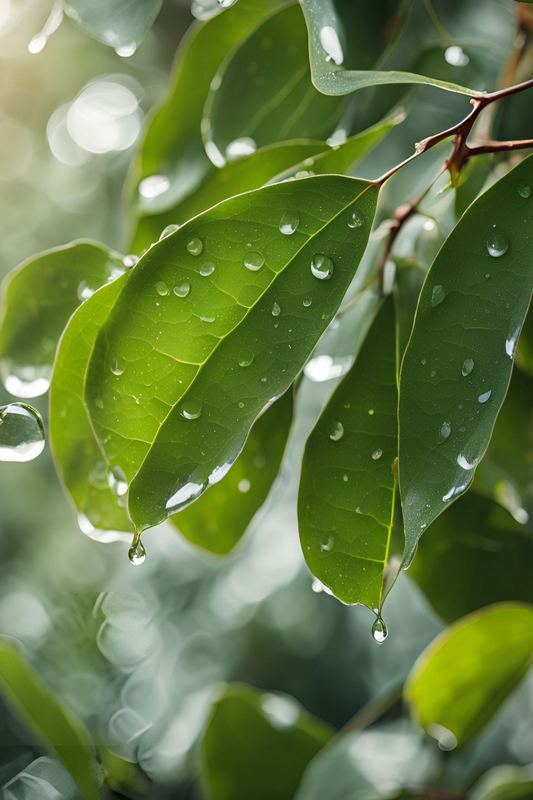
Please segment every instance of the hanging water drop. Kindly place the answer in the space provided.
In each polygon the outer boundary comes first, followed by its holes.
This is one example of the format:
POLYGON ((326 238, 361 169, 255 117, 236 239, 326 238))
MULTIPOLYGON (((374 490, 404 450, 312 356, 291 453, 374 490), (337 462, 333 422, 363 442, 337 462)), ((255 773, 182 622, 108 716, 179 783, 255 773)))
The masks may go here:
POLYGON ((88 299, 94 294, 94 290, 88 286, 86 281, 81 281, 77 289, 77 296, 81 303, 88 299))
POLYGON ((170 224, 164 228, 160 236, 160 240, 161 240, 167 237, 179 229, 180 226, 176 224, 170 224))
POLYGON ((194 237, 187 243, 186 248, 190 254, 196 256, 200 255, 203 249, 203 245, 202 241, 198 238, 194 237))
POLYGON ((264 262, 264 257, 259 253, 255 251, 246 254, 243 259, 245 267, 251 271, 257 271, 263 266, 264 262))
POLYGON ((249 350, 244 350, 239 354, 238 362, 241 367, 247 367, 253 362, 254 358, 254 353, 249 350))
POLYGON ((500 230, 493 226, 493 228, 486 237, 485 242, 489 255, 493 257, 500 257, 506 253, 509 246, 509 242, 507 236, 504 231, 500 230))
POLYGON ((298 227, 299 223, 299 216, 296 212, 288 210, 283 215, 279 224, 279 229, 282 234, 286 235, 290 235, 294 234, 298 227))
POLYGON ((115 376, 119 376, 123 374, 125 370, 126 366, 126 362, 124 358, 120 356, 116 356, 113 360, 111 366, 111 371, 115 376))
POLYGON ((384 642, 388 635, 388 631, 384 621, 379 615, 375 621, 372 627, 372 635, 376 643, 381 644, 384 642))
POLYGON ((212 274, 215 270, 215 266, 214 263, 210 262, 205 262, 200 269, 200 275, 204 276, 208 276, 212 274))
POLYGON ((443 443, 451 434, 451 425, 447 422, 443 422, 440 428, 439 433, 439 443, 443 443))
POLYGON ((432 289, 431 303, 432 307, 435 307, 441 303, 442 303, 445 298, 445 293, 441 285, 437 285, 432 289))
POLYGON ((463 364, 462 369, 462 375, 465 377, 469 375, 472 371, 474 367, 474 363, 473 359, 466 359, 463 364))
POLYGON ((128 552, 128 556, 130 561, 134 566, 138 566, 143 564, 146 559, 146 552, 141 540, 140 535, 136 533, 134 537, 133 543, 128 552))
POLYGON ((187 296, 190 290, 190 284, 186 282, 182 282, 174 287, 174 294, 179 297, 183 297, 187 296))
POLYGON ((311 271, 314 277, 318 278, 320 280, 327 280, 331 278, 334 268, 333 262, 327 256, 320 254, 315 254, 312 259, 311 264, 311 271))
POLYGON ((32 407, 22 403, 14 403, 0 408, 0 461, 11 462, 24 462, 32 460, 41 454, 44 448, 45 440, 44 426, 40 414, 32 407))
POLYGON ((329 429, 329 438, 334 441, 338 441, 343 437, 344 433, 344 427, 340 421, 335 420, 330 424, 329 429))
POLYGON ((353 229, 363 226, 365 222, 365 216, 361 211, 355 210, 350 213, 348 222, 348 226, 353 229))
POLYGON ((123 264, 126 269, 130 269, 138 263, 139 259, 139 257, 135 255, 131 254, 130 255, 126 255, 123 259, 123 264))
POLYGON ((182 405, 181 411, 181 415, 188 420, 192 420, 196 419, 201 415, 202 409, 202 403, 199 399, 191 398, 184 401, 182 405))
POLYGON ((520 184, 518 187, 518 191, 519 195, 525 199, 529 198, 531 195, 532 190, 530 185, 528 184, 520 184))
POLYGON ((237 1, 238 0, 218 0, 219 4, 222 8, 228 8, 234 5, 237 1))
POLYGON ((161 296, 165 296, 169 294, 169 289, 167 285, 164 281, 159 281, 156 285, 156 289, 157 293, 161 296))

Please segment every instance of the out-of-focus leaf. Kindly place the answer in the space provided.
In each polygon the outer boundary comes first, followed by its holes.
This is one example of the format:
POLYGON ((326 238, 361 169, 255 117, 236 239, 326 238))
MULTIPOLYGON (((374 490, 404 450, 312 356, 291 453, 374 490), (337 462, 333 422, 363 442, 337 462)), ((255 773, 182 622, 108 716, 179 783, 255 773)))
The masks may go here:
POLYGON ((501 603, 473 613, 453 624, 435 639, 417 660, 404 687, 404 696, 410 705, 413 718, 447 749, 465 743, 478 733, 490 720, 512 690, 522 679, 532 664, 533 656, 533 606, 515 603, 501 603))
POLYGON ((448 621, 453 621, 471 612, 499 601, 521 601, 533 603, 533 583, 531 579, 531 565, 533 561, 533 539, 530 532, 512 518, 509 512, 496 503, 470 491, 435 521, 431 529, 422 539, 409 573, 418 584, 438 614, 448 621))
POLYGON ((533 768, 507 765, 495 767, 482 776, 468 795, 468 800, 529 800, 533 795, 533 768))
POLYGON ((125 267, 121 256, 96 243, 80 241, 34 256, 9 273, 2 286, 2 317, 0 325, 0 373, 6 389, 12 394, 27 398, 39 396, 48 390, 57 342, 69 318, 83 300, 104 284, 124 272, 125 267))
POLYGON ((345 99, 324 97, 311 83, 305 21, 297 3, 277 11, 260 24, 257 29, 232 52, 221 67, 212 85, 206 104, 202 128, 207 153, 216 166, 272 143, 300 137, 315 139, 325 139, 332 133, 345 103, 345 99))
POLYGON ((516 364, 524 371, 533 378, 533 311, 527 314, 519 340, 516 355, 516 364))
POLYGON ((57 755, 74 779, 84 800, 100 800, 101 772, 96 760, 91 738, 83 723, 65 708, 58 704, 37 675, 21 656, 17 648, 11 642, 0 638, 0 688, 6 700, 43 745, 51 750, 57 755))
POLYGON ((132 800, 147 800, 153 796, 153 787, 151 781, 141 770, 138 764, 127 761, 102 747, 98 747, 98 753, 106 775, 105 780, 106 786, 132 800))
POLYGON ((344 603, 362 603, 371 609, 380 608, 393 519, 396 478, 392 468, 397 455, 397 351, 394 300, 390 295, 377 315, 353 367, 336 390, 319 419, 306 444, 298 502, 300 538, 305 559, 310 571, 344 603))
POLYGON ((403 362, 400 385, 400 436, 399 475, 405 523, 406 542, 405 563, 411 563, 420 536, 430 523, 470 485, 476 468, 488 445, 499 410, 507 392, 516 344, 530 300, 533 282, 530 230, 533 223, 533 197, 523 197, 523 187, 533 182, 533 159, 527 158, 473 203, 445 242, 429 272, 421 294, 412 335, 403 362))
POLYGON ((338 308, 365 249, 375 211, 378 190, 373 184, 339 175, 281 183, 231 199, 200 215, 150 249, 132 272, 96 341, 86 385, 86 398, 94 427, 112 466, 121 470, 130 485, 128 503, 131 519, 139 530, 151 527, 190 503, 223 476, 238 455, 256 418, 289 387, 338 308), (363 222, 354 228, 354 218, 363 222))
POLYGON ((262 17, 277 6, 276 0, 240 0, 235 5, 205 22, 194 24, 180 45, 175 62, 169 95, 164 104, 153 115, 138 154, 133 163, 128 182, 135 195, 134 206, 138 213, 153 213, 169 209, 192 192, 205 178, 213 168, 204 150, 200 128, 204 104, 212 81, 216 74, 221 62, 233 47, 252 31, 262 17))
POLYGON ((265 693, 241 684, 228 685, 222 696, 214 705, 202 745, 203 779, 212 800, 292 800, 301 777, 308 763, 331 738, 333 731, 329 725, 306 712, 294 698, 283 694, 265 693))
POLYGON ((407 0, 387 0, 381 3, 356 4, 349 0, 334 1, 330 0, 300 0, 308 25, 311 66, 313 82, 320 91, 330 95, 342 95, 365 87, 386 84, 423 84, 436 86, 451 91, 476 96, 480 93, 451 82, 407 72, 393 71, 380 71, 376 68, 393 45, 408 15, 412 3, 407 0))
POLYGON ((262 506, 278 473, 293 419, 293 392, 289 390, 254 423, 242 452, 227 475, 194 503, 170 519, 189 541, 219 555, 226 554, 238 543, 258 509, 262 506))
POLYGON ((160 9, 162 0, 62 0, 65 12, 77 26, 98 40, 115 48, 120 55, 128 56, 133 54, 152 24, 160 9))
POLYGON ((83 398, 84 386, 89 360, 99 328, 106 319, 128 275, 124 276, 100 289, 81 305, 72 317, 60 340, 50 390, 50 442, 58 471, 64 486, 77 511, 80 526, 85 533, 101 541, 113 541, 104 531, 127 531, 132 529, 125 510, 119 506, 116 490, 121 485, 108 472, 89 420, 83 398))
POLYGON ((462 216, 469 206, 479 195, 489 175, 493 160, 492 155, 481 155, 470 160, 461 172, 459 183, 455 191, 455 213, 457 220, 462 216))

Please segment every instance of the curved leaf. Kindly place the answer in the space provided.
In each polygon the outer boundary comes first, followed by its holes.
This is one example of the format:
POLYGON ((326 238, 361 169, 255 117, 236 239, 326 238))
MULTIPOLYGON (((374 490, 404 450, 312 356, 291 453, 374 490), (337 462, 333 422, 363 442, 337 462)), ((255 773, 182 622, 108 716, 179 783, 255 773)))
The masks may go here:
POLYGON ((27 727, 36 734, 39 743, 54 751, 75 781, 84 800, 100 800, 100 787, 102 775, 96 760, 90 736, 83 723, 55 700, 37 675, 21 656, 17 648, 11 642, 0 638, 0 687, 5 698, 27 727))
POLYGON ((112 467, 119 467, 130 484, 129 515, 139 531, 154 525, 192 501, 226 472, 241 450, 253 422, 275 398, 286 392, 334 315, 363 255, 371 228, 378 191, 373 184, 340 176, 318 177, 272 185, 227 201, 193 220, 149 250, 131 274, 96 342, 86 385, 86 400, 95 429, 112 467), (332 260, 323 262, 328 280, 311 264, 317 254, 332 260), (353 214, 361 215, 363 224, 353 228, 353 214), (123 373, 112 372, 118 357, 123 373))
POLYGON ((265 693, 243 684, 234 684, 226 687, 223 695, 214 705, 202 744, 203 777, 210 797, 215 800, 292 800, 302 774, 308 763, 331 738, 333 731, 329 725, 306 712, 293 697, 279 693, 265 693))
POLYGON ((415 663, 404 689, 404 696, 411 706, 411 712, 416 721, 447 748, 467 742, 486 725, 514 687, 522 680, 533 661, 533 606, 509 603, 496 605, 471 614, 449 627, 432 642, 415 663))
POLYGON ((528 313, 525 320, 518 344, 516 355, 516 364, 524 371, 533 378, 533 313, 528 313))
POLYGON ((8 274, 2 286, 0 334, 0 374, 7 390, 14 395, 27 398, 39 396, 48 390, 57 342, 69 318, 83 299, 107 282, 115 278, 125 270, 122 256, 96 243, 85 241, 79 241, 42 253, 27 260, 8 274))
POLYGON ((476 783, 468 796, 469 800, 529 800, 533 795, 533 766, 524 767, 505 765, 501 765, 488 770, 476 783))
POLYGON ((115 48, 120 55, 132 55, 142 40, 155 19, 161 6, 162 0, 62 0, 65 12, 77 26, 98 40, 115 48))
POLYGON ((231 53, 218 72, 207 99, 202 128, 207 153, 213 162, 218 166, 253 149, 277 142, 297 138, 326 139, 333 131, 345 102, 343 98, 326 98, 311 83, 305 22, 300 7, 295 4, 280 9, 267 18, 242 44, 231 53))
POLYGON ((431 522, 470 485, 476 468, 488 445, 498 413, 508 388, 516 343, 529 303, 533 286, 533 260, 530 244, 530 230, 533 223, 533 198, 521 196, 521 186, 533 183, 533 160, 527 158, 473 203, 445 242, 429 272, 421 294, 412 334, 401 371, 399 418, 400 428, 399 477, 405 523, 406 546, 405 561, 408 566, 414 555, 419 537, 431 522))

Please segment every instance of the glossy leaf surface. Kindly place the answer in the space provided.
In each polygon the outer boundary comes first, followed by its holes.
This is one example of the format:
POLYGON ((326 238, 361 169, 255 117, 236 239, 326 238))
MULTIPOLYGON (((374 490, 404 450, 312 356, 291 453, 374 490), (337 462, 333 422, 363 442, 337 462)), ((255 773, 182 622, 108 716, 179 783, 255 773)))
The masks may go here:
POLYGON ((191 542, 219 555, 227 554, 240 540, 258 509, 262 506, 278 473, 291 427, 293 416, 293 392, 289 390, 277 401, 254 423, 242 452, 227 475, 194 503, 170 518, 182 534, 191 542))
POLYGON ((396 479, 392 467, 397 455, 397 407, 396 324, 393 298, 389 296, 376 316, 354 365, 334 393, 307 441, 304 457, 298 504, 300 538, 306 562, 314 575, 345 603, 362 603, 371 609, 380 608, 393 519, 396 479))
POLYGON ((509 603, 491 606, 468 616, 453 624, 437 637, 418 659, 410 674, 404 690, 404 696, 409 703, 415 720, 446 747, 466 743, 487 724, 511 691, 523 678, 533 661, 533 606, 509 603))
POLYGON ((186 505, 222 477, 241 450, 253 422, 275 398, 286 392, 337 310, 366 247, 375 210, 378 189, 364 181, 332 175, 278 184, 227 201, 198 217, 150 249, 132 273, 97 339, 86 386, 86 398, 95 429, 111 465, 121 469, 130 485, 129 516, 140 530, 153 526, 186 505), (354 213, 361 214, 365 222, 356 228, 350 227, 354 213), (117 375, 112 371, 118 357, 125 370, 117 375), (290 214, 290 234, 280 232, 290 214))
POLYGON ((28 729, 35 734, 39 743, 52 750, 59 758, 74 779, 84 800, 100 800, 100 776, 90 736, 83 723, 58 703, 50 694, 38 676, 20 655, 18 649, 9 641, 0 638, 0 689, 7 703, 9 703, 28 729))
POLYGON ((295 3, 276 12, 265 20, 229 57, 218 73, 207 100, 202 128, 208 154, 217 166, 222 166, 225 161, 272 143, 300 137, 325 140, 333 131, 344 104, 344 99, 324 97, 311 82, 305 22, 300 7, 295 3))
POLYGON ((264 693, 242 684, 234 684, 227 687, 222 697, 215 703, 202 744, 202 756, 204 780, 212 800, 272 800, 292 800, 303 772, 309 762, 331 737, 333 732, 329 725, 306 712, 295 699, 285 694, 264 693))
POLYGON ((76 242, 30 258, 10 273, 2 285, 2 319, 0 325, 0 371, 4 384, 9 392, 20 397, 34 397, 47 392, 57 343, 69 318, 82 301, 102 285, 124 272, 123 257, 93 242, 76 242))
POLYGON ((159 11, 162 0, 63 0, 63 5, 66 13, 77 26, 100 41, 117 49, 120 55, 132 55, 152 24, 159 11))
POLYGON ((533 286, 533 261, 530 232, 533 221, 533 199, 519 193, 522 186, 533 182, 533 158, 527 158, 473 203, 445 242, 429 272, 421 294, 412 335, 403 362, 400 384, 399 422, 400 426, 399 475, 405 523, 406 541, 405 562, 409 564, 414 554, 419 537, 431 522, 470 485, 476 468, 488 445, 498 413, 508 388, 516 344, 529 303, 533 286))

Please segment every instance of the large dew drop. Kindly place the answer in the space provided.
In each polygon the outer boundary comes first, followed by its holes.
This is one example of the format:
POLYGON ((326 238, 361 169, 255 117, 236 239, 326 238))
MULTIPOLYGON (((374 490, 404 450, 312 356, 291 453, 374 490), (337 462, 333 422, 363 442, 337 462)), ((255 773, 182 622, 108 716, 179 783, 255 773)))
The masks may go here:
POLYGON ((247 367, 253 362, 254 358, 254 353, 249 350, 244 350, 239 354, 238 362, 241 367, 247 367))
POLYGON ((344 427, 340 421, 335 420, 330 424, 329 429, 329 438, 334 441, 338 441, 343 437, 344 433, 344 427))
POLYGON ((198 238, 194 237, 194 238, 190 240, 187 244, 187 249, 190 254, 196 256, 200 255, 203 249, 203 245, 202 241, 198 238))
POLYGON ((196 419, 201 415, 202 409, 202 404, 200 400, 195 398, 191 398, 184 401, 181 408, 181 414, 184 418, 188 420, 192 420, 196 419))
POLYGON ((295 211, 287 210, 283 215, 279 224, 279 229, 282 234, 286 235, 290 235, 294 234, 298 227, 299 223, 299 215, 295 211))
POLYGON ((378 616, 375 621, 372 627, 372 634, 373 638, 376 643, 381 644, 384 642, 388 635, 388 631, 385 623, 382 618, 378 616))
POLYGON ((205 277, 210 275, 215 271, 215 267, 214 263, 210 262, 205 262, 200 269, 200 275, 205 277))
POLYGON ((15 403, 0 408, 0 461, 25 462, 35 459, 43 451, 45 442, 45 434, 42 419, 39 413, 31 406, 21 403, 15 403))
POLYGON ((164 228, 160 236, 160 240, 161 240, 167 237, 179 229, 180 226, 176 224, 170 224, 164 228))
POLYGON ((164 281, 159 281, 156 285, 156 289, 157 293, 161 296, 165 296, 169 294, 169 289, 167 285, 164 281))
POLYGON ((472 371, 474 367, 474 363, 473 359, 466 359, 463 364, 462 369, 462 375, 465 377, 469 375, 472 371))
POLYGON ((113 360, 111 366, 111 370, 114 375, 119 376, 123 374, 125 370, 126 366, 126 362, 124 358, 120 356, 116 356, 113 360))
POLYGON ((174 294, 179 297, 183 297, 187 296, 190 290, 190 284, 186 282, 182 282, 174 287, 174 294))
POLYGON ((431 299, 431 303, 432 307, 435 307, 441 303, 442 303, 445 298, 445 293, 441 285, 436 285, 438 286, 433 287, 431 299))
POLYGON ((518 191, 519 195, 525 199, 529 198, 531 196, 532 190, 530 185, 528 184, 520 184, 518 187, 518 191))
POLYGON ((253 251, 246 254, 243 259, 245 267, 251 271, 257 271, 263 266, 264 262, 264 257, 258 252, 253 251))
POLYGON ((318 278, 320 280, 327 280, 331 278, 334 268, 333 262, 327 256, 320 254, 315 254, 312 259, 311 264, 311 271, 314 277, 318 278))
POLYGON ((493 228, 486 237, 485 242, 489 255, 493 257, 500 257, 507 252, 509 245, 509 241, 505 232, 493 226, 493 228))
POLYGON ((355 210, 350 213, 348 221, 348 226, 353 229, 360 227, 364 225, 365 219, 364 214, 359 211, 355 210))

